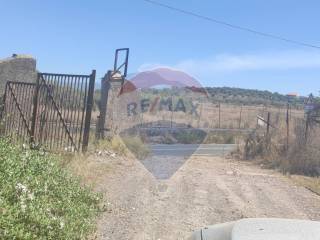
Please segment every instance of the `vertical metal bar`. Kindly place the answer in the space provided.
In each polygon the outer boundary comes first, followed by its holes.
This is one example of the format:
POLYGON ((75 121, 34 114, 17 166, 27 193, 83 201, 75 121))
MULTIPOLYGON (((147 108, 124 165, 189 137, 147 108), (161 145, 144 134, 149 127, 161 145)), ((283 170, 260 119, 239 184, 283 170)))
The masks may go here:
POLYGON ((73 76, 72 78, 71 76, 70 94, 69 106, 69 110, 68 117, 67 117, 69 121, 69 131, 71 136, 73 140, 72 143, 74 143, 74 147, 73 145, 72 148, 77 149, 77 148, 74 136, 74 124, 73 120, 74 112, 75 92, 76 80, 77 82, 78 78, 77 76, 73 76))
POLYGON ((10 126, 12 134, 12 139, 14 139, 15 135, 15 130, 16 114, 17 110, 16 107, 17 109, 16 104, 16 94, 14 90, 15 90, 15 85, 13 85, 12 88, 12 93, 14 97, 13 100, 13 104, 12 106, 14 107, 14 111, 12 111, 10 112, 12 116, 12 119, 11 122, 12 120, 11 127, 10 126))
POLYGON ((12 134, 12 129, 13 125, 12 125, 14 121, 13 117, 14 109, 14 100, 13 95, 14 93, 12 92, 12 88, 10 88, 10 102, 11 104, 9 106, 9 110, 7 114, 9 116, 7 120, 8 132, 9 132, 11 136, 12 134))
MULTIPOLYGON (((26 96, 28 95, 28 89, 29 85, 24 85, 23 89, 22 90, 22 109, 24 110, 23 114, 24 114, 26 119, 28 119, 28 115, 27 108, 29 104, 28 100, 26 96)), ((25 139, 26 127, 21 124, 22 126, 21 132, 20 133, 21 137, 23 140, 24 141, 25 139)), ((21 117, 21 121, 23 121, 22 119, 21 117)))
POLYGON ((77 122, 76 134, 78 139, 77 140, 78 149, 80 149, 81 145, 81 137, 82 139, 81 132, 82 126, 81 121, 83 113, 81 110, 82 110, 81 104, 83 103, 82 98, 83 88, 83 84, 85 80, 85 78, 83 77, 81 77, 81 83, 80 85, 80 80, 77 88, 79 92, 78 96, 79 98, 77 102, 78 102, 77 107, 77 117, 76 124, 77 122), (81 116, 80 114, 81 112, 81 116), (79 134, 78 132, 79 130, 79 134))
MULTIPOLYGON (((75 132, 76 124, 75 126, 76 111, 77 95, 76 96, 77 86, 77 82, 79 81, 80 77, 74 77, 73 80, 74 84, 73 85, 72 101, 71 109, 70 126, 70 130, 74 143, 77 144, 76 139, 76 130, 75 132)), ((77 149, 77 146, 74 146, 75 149, 77 149)))
POLYGON ((96 71, 94 69, 90 77, 89 86, 88 97, 87 101, 85 121, 84 132, 82 148, 82 150, 84 153, 87 149, 89 141, 90 123, 91 119, 91 115, 93 103, 94 86, 95 82, 96 71))
POLYGON ((41 73, 38 73, 36 82, 36 86, 34 90, 33 103, 32 121, 31 126, 31 130, 30 143, 33 144, 35 143, 35 132, 36 122, 37 114, 38 102, 38 98, 40 83, 39 85, 40 81, 41 73))
MULTIPOLYGON (((123 76, 123 80, 124 82, 124 80, 127 75, 128 66, 129 52, 129 48, 127 48, 126 52, 125 67, 124 73, 123 76)), ((123 82, 121 83, 123 84, 123 82)))
MULTIPOLYGON (((63 117, 64 115, 63 106, 65 95, 65 77, 64 75, 60 75, 58 76, 59 80, 59 98, 58 96, 59 102, 58 100, 57 107, 59 108, 62 115, 63 117)), ((63 134, 63 132, 61 132, 61 121, 59 118, 58 111, 57 113, 56 109, 53 109, 55 114, 54 116, 55 116, 57 123, 57 125, 54 140, 55 141, 54 145, 58 148, 62 146, 62 142, 60 139, 62 138, 63 134)), ((54 106, 54 103, 53 104, 54 106)))
MULTIPOLYGON (((56 110, 55 112, 53 101, 51 100, 52 105, 53 119, 53 123, 55 123, 54 134, 52 131, 52 135, 51 140, 53 137, 53 148, 55 144, 57 148, 59 145, 59 141, 57 141, 57 137, 59 140, 61 122, 59 118, 58 120, 58 114, 56 110)), ((57 77, 56 89, 55 94, 59 100, 62 99, 61 92, 63 78, 64 77, 55 75, 55 80, 57 77)), ((57 100, 57 104, 60 109, 61 106, 61 102, 60 104, 57 100)))
MULTIPOLYGON (((25 116, 25 118, 28 122, 28 113, 27 109, 29 104, 27 97, 28 95, 28 91, 29 85, 25 85, 22 92, 23 109, 24 110, 23 113, 25 116)), ((25 141, 27 136, 26 135, 26 126, 22 127, 20 134, 21 135, 21 139, 24 141, 25 141)), ((29 124, 26 125, 29 126, 29 124)))
MULTIPOLYGON (((26 109, 26 104, 29 104, 26 101, 26 96, 25 98, 26 90, 28 87, 28 85, 23 84, 21 85, 22 87, 22 91, 20 95, 21 95, 21 106, 23 111, 23 115, 27 116, 26 115, 26 111, 25 113, 26 110, 25 107, 26 109)), ((23 121, 22 117, 20 117, 22 124, 20 123, 21 128, 20 126, 19 132, 21 139, 25 140, 24 139, 24 134, 25 126, 24 126, 22 121, 23 121)))
POLYGON ((30 126, 31 126, 30 122, 32 117, 32 111, 33 101, 33 97, 36 86, 37 85, 30 85, 29 84, 27 93, 27 97, 26 101, 27 103, 25 114, 26 112, 27 126, 28 130, 26 129, 24 131, 24 135, 25 141, 29 141, 28 131, 31 131, 30 130, 30 126))
MULTIPOLYGON (((88 78, 85 78, 84 87, 84 92, 83 90, 84 96, 82 100, 84 100, 81 102, 83 102, 81 118, 80 131, 80 142, 81 144, 83 140, 83 136, 82 133, 83 135, 84 124, 84 120, 86 111, 87 95, 88 85, 88 81, 87 83, 88 78)), ((90 76, 89 79, 90 81, 90 76)))
MULTIPOLYGON (((59 96, 62 96, 58 98, 61 100, 59 105, 58 106, 58 107, 60 110, 62 116, 64 119, 65 115, 64 106, 65 98, 66 92, 65 94, 66 86, 66 77, 65 75, 61 75, 60 78, 61 81, 60 86, 61 86, 59 96)), ((55 111, 58 123, 58 132, 56 142, 57 149, 60 145, 61 148, 64 144, 62 139, 64 135, 63 126, 61 119, 59 117, 58 113, 55 108, 54 112, 55 111)))
POLYGON ((3 124, 3 126, 1 128, 1 134, 6 134, 6 117, 5 119, 6 109, 7 100, 8 82, 5 86, 5 91, 4 95, 2 99, 2 104, 4 104, 0 107, 2 107, 1 112, 1 124, 3 124))
POLYGON ((46 100, 47 110, 46 114, 47 124, 47 128, 45 132, 45 137, 44 141, 47 146, 51 149, 52 147, 52 143, 53 127, 54 122, 52 118, 52 112, 53 114, 52 107, 52 99, 50 102, 48 95, 49 95, 48 91, 50 91, 53 96, 54 92, 56 75, 52 75, 48 77, 48 79, 50 86, 50 90, 47 90, 46 95, 46 100))
MULTIPOLYGON (((70 132, 70 126, 68 126, 70 110, 70 104, 72 88, 73 77, 72 76, 68 76, 67 79, 67 98, 65 102, 65 110, 66 112, 64 117, 66 126, 69 130, 70 132)), ((70 141, 67 135, 67 133, 65 130, 64 138, 68 139, 67 140, 67 147, 70 147, 70 141)))

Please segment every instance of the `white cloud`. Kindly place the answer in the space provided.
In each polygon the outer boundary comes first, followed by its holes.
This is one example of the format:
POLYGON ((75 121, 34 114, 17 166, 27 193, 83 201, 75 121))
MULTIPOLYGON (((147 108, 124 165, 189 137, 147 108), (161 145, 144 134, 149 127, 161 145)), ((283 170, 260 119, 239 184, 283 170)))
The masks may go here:
MULTIPOLYGON (((220 54, 207 59, 189 59, 178 62, 177 64, 170 67, 187 72, 193 75, 203 76, 206 75, 214 75, 224 73, 228 73, 240 71, 273 70, 279 71, 283 70, 304 69, 320 69, 320 51, 312 51, 292 50, 290 51, 262 52, 251 54, 234 55, 230 54, 220 54)), ((163 67, 166 65, 160 64, 143 64, 139 69, 139 71, 143 71, 153 69, 157 67, 163 67)))

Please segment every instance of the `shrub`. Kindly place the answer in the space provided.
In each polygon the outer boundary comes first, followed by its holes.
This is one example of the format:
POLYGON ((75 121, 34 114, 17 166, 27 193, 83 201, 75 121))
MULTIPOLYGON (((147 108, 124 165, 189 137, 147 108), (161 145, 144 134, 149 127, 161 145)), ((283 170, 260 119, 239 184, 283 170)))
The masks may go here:
POLYGON ((219 144, 234 144, 236 139, 238 136, 238 134, 237 133, 227 132, 209 132, 207 135, 206 140, 205 138, 204 143, 208 144, 212 143, 219 144))
POLYGON ((192 130, 178 131, 173 134, 175 138, 179 143, 188 144, 198 144, 202 143, 206 136, 206 132, 205 132, 201 130, 196 130, 192 129, 192 130))
POLYGON ((294 132, 293 130, 289 137, 289 145, 287 150, 286 143, 286 134, 284 130, 280 128, 273 131, 268 135, 262 135, 258 133, 251 134, 245 141, 245 143, 240 151, 243 155, 244 159, 262 159, 268 166, 273 167, 280 168, 283 172, 295 174, 303 174, 313 176, 320 176, 320 152, 319 147, 320 137, 320 127, 314 126, 308 135, 308 138, 306 139, 305 127, 303 121, 299 121, 294 127, 294 132))
POLYGON ((135 157, 139 159, 143 159, 147 157, 150 153, 150 150, 147 145, 143 143, 143 142, 139 136, 123 136, 122 138, 124 143, 131 152, 131 153, 135 155, 135 157))
POLYGON ((320 132, 319 127, 314 126, 310 131, 306 140, 305 133, 305 128, 303 124, 298 124, 300 125, 296 125, 294 130, 295 136, 294 141, 290 145, 289 152, 288 150, 288 155, 284 162, 284 167, 287 172, 293 173, 304 174, 314 176, 320 176, 320 147, 319 143, 320 139, 320 132))
POLYGON ((110 150, 115 152, 121 155, 126 156, 130 152, 136 157, 139 159, 143 159, 149 155, 150 151, 150 150, 146 144, 142 141, 142 136, 141 138, 139 134, 135 135, 123 134, 121 136, 117 135, 101 140, 100 140, 96 143, 95 148, 101 150, 110 150))
POLYGON ((8 140, 0 139, 0 167, 1 171, 0 178, 0 239, 85 239, 91 233, 94 228, 92 221, 99 210, 98 204, 101 198, 98 195, 91 193, 89 189, 80 186, 79 180, 74 178, 70 173, 60 167, 59 162, 55 156, 39 151, 19 148, 11 144, 8 140))
POLYGON ((127 153, 127 148, 120 136, 114 135, 116 136, 109 137, 105 139, 102 139, 95 143, 94 149, 105 150, 109 150, 119 153, 117 154, 126 155, 127 153))

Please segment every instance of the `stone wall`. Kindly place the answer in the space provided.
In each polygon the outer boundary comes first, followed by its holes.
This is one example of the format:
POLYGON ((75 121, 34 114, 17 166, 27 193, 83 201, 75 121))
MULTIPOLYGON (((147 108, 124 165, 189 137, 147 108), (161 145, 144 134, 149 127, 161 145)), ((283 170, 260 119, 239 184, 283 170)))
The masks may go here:
POLYGON ((36 61, 33 57, 24 55, 19 55, 13 54, 13 56, 12 57, 1 60, 0 61, 0 95, 1 97, 4 93, 6 81, 10 81, 36 82, 34 81, 36 81, 37 74, 36 67, 36 61))

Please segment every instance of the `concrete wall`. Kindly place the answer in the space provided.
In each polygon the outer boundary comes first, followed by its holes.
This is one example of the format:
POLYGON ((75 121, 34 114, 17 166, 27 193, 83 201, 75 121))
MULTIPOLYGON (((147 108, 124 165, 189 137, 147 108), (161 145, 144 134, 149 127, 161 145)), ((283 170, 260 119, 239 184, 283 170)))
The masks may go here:
POLYGON ((0 61, 0 95, 1 97, 4 93, 6 81, 10 81, 36 82, 34 81, 36 81, 37 74, 36 67, 36 61, 33 57, 24 55, 15 55, 15 53, 12 57, 1 60, 0 61))

